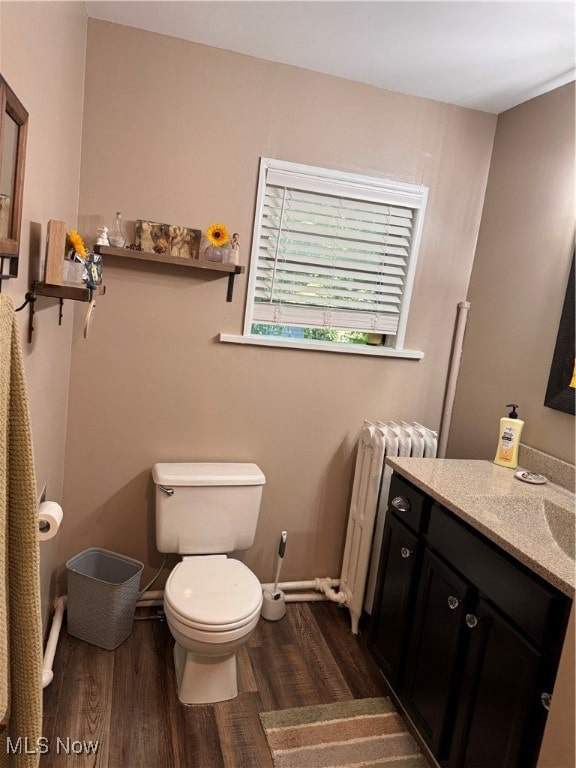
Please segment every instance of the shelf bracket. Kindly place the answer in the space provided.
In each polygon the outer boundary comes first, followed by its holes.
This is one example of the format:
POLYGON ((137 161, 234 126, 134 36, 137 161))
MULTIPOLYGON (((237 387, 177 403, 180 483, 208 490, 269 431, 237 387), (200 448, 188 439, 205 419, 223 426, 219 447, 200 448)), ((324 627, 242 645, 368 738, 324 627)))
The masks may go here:
POLYGON ((233 297, 233 293, 234 281, 236 274, 240 274, 243 268, 236 264, 234 272, 229 273, 227 290, 226 299, 227 302, 231 302, 233 297))
POLYGON ((228 282, 226 298, 226 302, 231 302, 233 297, 233 292, 235 273, 233 272, 228 275, 228 282))

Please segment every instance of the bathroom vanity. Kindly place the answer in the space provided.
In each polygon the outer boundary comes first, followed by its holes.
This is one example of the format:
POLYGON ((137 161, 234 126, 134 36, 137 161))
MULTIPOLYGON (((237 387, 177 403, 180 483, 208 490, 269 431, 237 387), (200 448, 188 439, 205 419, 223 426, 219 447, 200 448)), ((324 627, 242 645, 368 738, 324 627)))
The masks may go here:
POLYGON ((440 765, 449 768, 534 768, 537 762, 574 594, 574 495, 556 485, 528 486, 514 477, 514 471, 481 461, 414 459, 388 459, 394 471, 390 484, 371 628, 370 648, 399 702, 440 765))

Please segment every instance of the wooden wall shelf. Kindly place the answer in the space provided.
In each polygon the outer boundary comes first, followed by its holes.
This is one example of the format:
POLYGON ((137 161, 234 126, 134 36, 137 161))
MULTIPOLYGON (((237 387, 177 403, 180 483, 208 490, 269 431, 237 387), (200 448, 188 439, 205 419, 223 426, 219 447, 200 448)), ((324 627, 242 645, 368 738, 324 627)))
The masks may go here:
POLYGON ((104 295, 106 292, 106 286, 102 285, 90 290, 87 286, 74 285, 59 285, 42 282, 38 282, 33 285, 34 292, 38 295, 55 298, 89 302, 95 295, 104 295))
POLYGON ((59 299, 60 307, 58 324, 62 325, 63 309, 63 303, 65 299, 86 302, 91 302, 95 297, 106 293, 106 286, 101 285, 91 289, 87 287, 78 285, 73 285, 55 284, 43 282, 33 282, 30 291, 26 293, 25 302, 15 311, 22 311, 27 305, 29 309, 28 334, 28 343, 32 342, 34 326, 35 303, 38 296, 42 296, 59 299))
MULTIPOLYGON (((59 326, 62 322, 64 300, 70 300, 90 303, 87 316, 88 320, 92 316, 95 297, 106 294, 106 286, 100 285, 91 288, 84 284, 72 284, 63 281, 66 245, 66 223, 58 220, 49 220, 47 227, 46 248, 46 257, 44 267, 44 280, 32 282, 30 290, 25 294, 25 301, 16 311, 22 311, 27 305, 29 309, 28 336, 28 342, 31 343, 34 329, 35 302, 39 296, 59 299, 59 326)), ((85 337, 87 337, 87 330, 85 326, 85 337)))
POLYGON ((223 276, 228 275, 228 287, 226 299, 228 302, 232 301, 234 280, 236 274, 240 274, 245 272, 245 267, 233 264, 221 263, 198 259, 194 259, 178 257, 173 257, 146 251, 139 251, 127 248, 118 248, 107 246, 100 246, 96 245, 94 248, 95 252, 103 256, 112 256, 130 259, 176 265, 185 269, 202 270, 220 273, 223 276))

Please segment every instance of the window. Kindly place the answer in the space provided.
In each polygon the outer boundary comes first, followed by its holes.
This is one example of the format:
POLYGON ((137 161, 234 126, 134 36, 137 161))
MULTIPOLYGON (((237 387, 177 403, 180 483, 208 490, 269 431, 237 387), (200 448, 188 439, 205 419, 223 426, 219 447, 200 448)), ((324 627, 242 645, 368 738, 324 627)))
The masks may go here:
POLYGON ((427 193, 424 187, 262 158, 253 237, 244 337, 283 340, 283 345, 304 346, 311 340, 334 349, 335 345, 345 346, 347 351, 360 351, 358 346, 365 346, 369 335, 381 334, 388 352, 402 351, 427 193))

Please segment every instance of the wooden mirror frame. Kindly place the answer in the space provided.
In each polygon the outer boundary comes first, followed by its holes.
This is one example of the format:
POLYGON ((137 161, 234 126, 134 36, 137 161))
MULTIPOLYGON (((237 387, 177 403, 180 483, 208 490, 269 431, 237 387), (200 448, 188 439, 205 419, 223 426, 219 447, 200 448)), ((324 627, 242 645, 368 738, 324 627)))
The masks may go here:
POLYGON ((576 352, 575 333, 575 257, 573 256, 571 268, 554 352, 544 404, 547 407, 575 415, 576 389, 570 385, 575 371, 575 356, 576 352))
POLYGON ((20 246, 20 235, 21 225, 27 131, 28 121, 28 113, 15 94, 0 74, 0 165, 2 160, 3 143, 5 124, 4 116, 7 114, 14 120, 18 127, 18 137, 16 151, 15 173, 12 204, 10 214, 10 224, 8 233, 12 237, 0 237, 0 259, 2 266, 5 259, 9 260, 8 274, 4 275, 4 269, 0 269, 0 288, 2 277, 16 277, 18 273, 18 258, 20 246))

